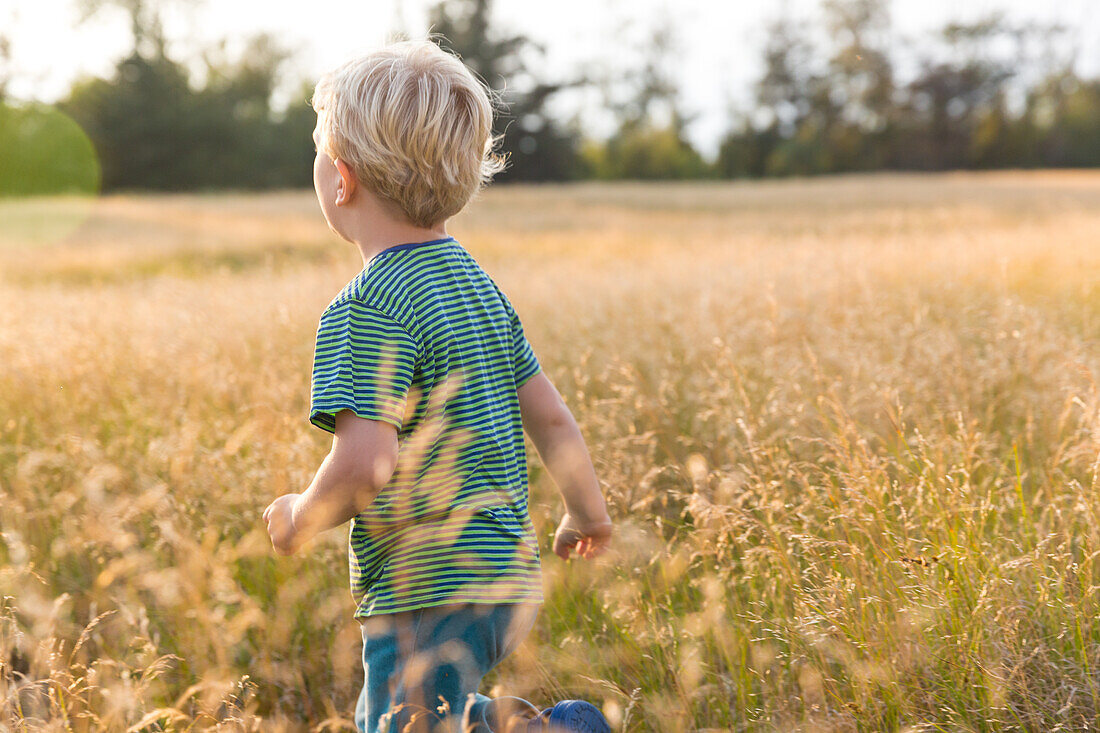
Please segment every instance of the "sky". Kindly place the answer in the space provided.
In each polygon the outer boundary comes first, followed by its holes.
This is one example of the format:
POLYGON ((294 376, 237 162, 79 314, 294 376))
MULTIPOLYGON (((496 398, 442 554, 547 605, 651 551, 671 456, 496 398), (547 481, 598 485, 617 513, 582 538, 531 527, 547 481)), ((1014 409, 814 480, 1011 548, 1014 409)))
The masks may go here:
MULTIPOLYGON (((745 109, 760 71, 760 53, 767 22, 783 11, 806 18, 823 43, 827 42, 817 15, 818 0, 552 0, 495 0, 494 16, 498 29, 523 33, 545 46, 546 53, 532 58, 546 79, 564 79, 585 71, 636 68, 644 61, 645 43, 654 26, 671 22, 678 47, 667 69, 679 86, 679 105, 692 118, 686 133, 704 154, 712 157, 719 139, 729 125, 731 107, 745 109)), ((257 3, 252 0, 167 0, 162 16, 171 55, 196 58, 198 51, 226 38, 228 53, 237 53, 248 35, 266 30, 294 52, 281 93, 285 105, 298 80, 313 80, 326 69, 384 42, 391 31, 401 28, 414 37, 426 33, 428 0, 321 0, 257 3)), ((11 79, 7 93, 18 100, 54 101, 63 96, 74 79, 87 75, 110 76, 115 63, 129 51, 130 35, 127 15, 108 7, 80 23, 76 0, 0 0, 0 33, 11 40, 11 79)), ((972 20, 999 10, 1020 23, 1062 22, 1074 30, 1070 38, 1079 48, 1077 73, 1092 77, 1100 76, 1100 3, 1095 0, 892 0, 891 11, 895 34, 915 42, 951 20, 972 20)), ((611 133, 614 120, 600 91, 560 95, 552 109, 566 118, 576 114, 593 138, 611 133)))

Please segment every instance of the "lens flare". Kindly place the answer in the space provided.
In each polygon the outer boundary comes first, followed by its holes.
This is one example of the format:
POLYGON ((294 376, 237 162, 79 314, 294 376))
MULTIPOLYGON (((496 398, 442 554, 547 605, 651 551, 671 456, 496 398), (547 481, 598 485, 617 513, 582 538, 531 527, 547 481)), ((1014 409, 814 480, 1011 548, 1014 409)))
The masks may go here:
POLYGON ((43 104, 33 103, 19 106, 0 104, 0 246, 46 244, 62 240, 74 231, 88 216, 101 183, 101 168, 92 142, 77 122, 57 108, 43 104))

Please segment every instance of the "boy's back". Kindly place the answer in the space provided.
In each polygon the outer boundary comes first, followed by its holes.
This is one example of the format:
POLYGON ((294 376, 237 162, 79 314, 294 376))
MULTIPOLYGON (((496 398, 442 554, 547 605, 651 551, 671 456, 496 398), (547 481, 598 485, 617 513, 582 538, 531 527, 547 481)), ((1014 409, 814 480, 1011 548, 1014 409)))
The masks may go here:
POLYGON ((540 370, 511 304, 479 265, 452 236, 448 238, 400 245, 383 250, 338 294, 320 318, 313 372, 310 419, 317 426, 334 433, 336 411, 349 408, 359 417, 387 422, 397 427, 402 446, 394 476, 372 503, 352 521, 349 551, 352 591, 357 603, 356 617, 453 603, 516 603, 542 600, 537 542, 528 512, 526 461, 517 389, 540 370))

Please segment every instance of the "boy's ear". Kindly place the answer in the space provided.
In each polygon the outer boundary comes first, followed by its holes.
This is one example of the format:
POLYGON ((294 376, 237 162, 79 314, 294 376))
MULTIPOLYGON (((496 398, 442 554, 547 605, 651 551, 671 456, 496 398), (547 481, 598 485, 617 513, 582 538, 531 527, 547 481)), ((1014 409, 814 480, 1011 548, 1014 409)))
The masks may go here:
POLYGON ((334 162, 340 177, 337 187, 335 204, 339 206, 349 203, 355 193, 357 186, 357 180, 347 164, 341 159, 337 158, 334 162))

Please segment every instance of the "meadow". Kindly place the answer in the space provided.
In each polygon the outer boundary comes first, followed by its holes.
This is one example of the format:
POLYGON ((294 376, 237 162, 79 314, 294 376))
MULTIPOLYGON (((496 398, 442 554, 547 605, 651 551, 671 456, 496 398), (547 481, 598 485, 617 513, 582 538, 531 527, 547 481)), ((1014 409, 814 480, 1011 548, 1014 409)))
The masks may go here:
MULTIPOLYGON (((530 458, 532 515, 540 535, 547 602, 521 649, 486 679, 486 688, 544 703, 570 696, 593 700, 622 731, 1096 731, 1100 696, 1100 172, 845 176, 750 183, 491 186, 448 228, 510 294, 541 363, 574 412, 586 437, 617 524, 614 552, 592 563, 558 561, 547 546, 562 506, 537 460, 530 458)), ((331 440, 307 421, 313 341, 320 312, 363 265, 356 249, 327 231, 312 192, 0 200, 0 728, 15 731, 352 730, 351 714, 362 679, 359 629, 347 585, 346 528, 331 531, 290 559, 273 555, 259 514, 274 496, 307 487, 331 440)))

